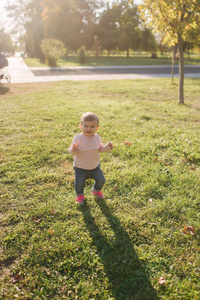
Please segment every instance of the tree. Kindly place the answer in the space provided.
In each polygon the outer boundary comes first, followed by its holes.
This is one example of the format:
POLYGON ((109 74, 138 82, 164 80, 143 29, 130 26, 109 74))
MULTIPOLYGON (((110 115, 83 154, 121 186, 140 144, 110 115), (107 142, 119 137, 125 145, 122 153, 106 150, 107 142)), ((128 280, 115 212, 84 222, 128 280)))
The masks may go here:
POLYGON ((96 34, 97 37, 98 35, 99 42, 101 46, 102 49, 106 49, 108 51, 115 49, 117 47, 119 39, 118 27, 120 14, 121 14, 121 9, 119 5, 116 4, 111 7, 107 5, 101 14, 99 18, 99 23, 97 27, 96 34))
POLYGON ((42 16, 44 24, 45 30, 45 36, 49 38, 53 38, 61 40, 67 48, 77 51, 80 47, 86 43, 89 43, 88 39, 91 39, 90 43, 92 44, 92 38, 89 33, 89 29, 91 28, 93 21, 95 4, 95 0, 43 0, 42 3, 43 9, 42 16))
POLYGON ((41 4, 41 0, 17 0, 11 4, 8 4, 6 8, 8 12, 8 16, 13 20, 13 24, 12 33, 19 36, 17 38, 21 38, 23 34, 25 40, 25 44, 26 51, 30 57, 37 57, 41 59, 43 58, 42 52, 40 47, 41 41, 44 37, 43 29, 43 25, 41 15, 42 9, 41 4))
POLYGON ((13 46, 13 42, 11 38, 10 34, 6 33, 3 28, 1 29, 0 30, 0 53, 3 52, 9 52, 7 53, 13 52, 14 48, 13 46))
POLYGON ((133 49, 135 50, 139 49, 140 44, 139 31, 139 20, 137 11, 137 7, 132 1, 124 0, 114 2, 112 5, 107 5, 104 9, 100 16, 99 27, 98 25, 99 32, 97 34, 100 38, 102 48, 109 51, 115 49, 118 47, 122 50, 126 50, 127 54, 127 57, 129 57, 129 49, 133 49))
POLYGON ((146 28, 142 29, 140 33, 141 37, 141 49, 145 51, 145 52, 147 51, 154 52, 156 51, 158 46, 157 45, 155 38, 155 37, 152 32, 150 28, 144 27, 146 28))
POLYGON ((127 57, 129 57, 129 49, 138 50, 140 46, 140 41, 138 25, 139 27, 139 19, 137 10, 137 6, 131 1, 123 0, 121 3, 121 13, 119 21, 120 48, 127 51, 127 57))
POLYGON ((184 66, 183 45, 183 41, 191 35, 191 33, 196 36, 198 32, 200 24, 200 0, 143 0, 143 4, 140 5, 139 8, 142 18, 159 32, 167 32, 170 36, 174 46, 177 42, 179 51, 179 104, 184 104, 184 66))

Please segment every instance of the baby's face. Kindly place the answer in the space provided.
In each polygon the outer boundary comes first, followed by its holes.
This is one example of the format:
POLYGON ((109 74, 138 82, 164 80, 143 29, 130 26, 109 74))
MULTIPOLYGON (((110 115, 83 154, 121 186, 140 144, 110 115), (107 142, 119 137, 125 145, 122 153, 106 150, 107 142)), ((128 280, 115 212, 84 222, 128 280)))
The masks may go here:
POLYGON ((96 132, 98 130, 98 126, 97 121, 93 121, 87 122, 89 121, 85 121, 81 123, 80 126, 81 129, 84 135, 89 136, 93 136, 96 132))

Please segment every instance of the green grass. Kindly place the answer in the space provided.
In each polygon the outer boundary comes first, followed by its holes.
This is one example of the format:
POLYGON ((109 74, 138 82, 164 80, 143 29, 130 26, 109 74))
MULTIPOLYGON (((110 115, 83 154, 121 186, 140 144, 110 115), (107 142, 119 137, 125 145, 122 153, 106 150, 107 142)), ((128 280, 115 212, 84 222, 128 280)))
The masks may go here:
MULTIPOLYGON (((125 55, 123 56, 101 56, 97 58, 93 56, 88 56, 86 63, 83 65, 88 66, 105 66, 126 65, 124 66, 131 65, 171 65, 172 63, 171 55, 162 55, 164 56, 158 55, 158 59, 152 59, 148 53, 145 57, 145 55, 133 55, 127 59, 125 55)), ((79 66, 80 64, 77 56, 69 56, 65 59, 62 59, 58 60, 58 67, 79 66)), ((198 55, 190 55, 189 59, 187 54, 185 54, 185 58, 184 63, 187 65, 200 64, 200 56, 198 55)), ((43 67, 48 66, 42 63, 41 63, 39 59, 27 58, 25 60, 26 64, 30 67, 43 67)), ((178 64, 178 61, 176 61, 175 64, 178 64)))
POLYGON ((177 105, 178 82, 171 86, 171 79, 158 79, 154 80, 142 80, 71 82, 11 85, 6 88, 0 85, 1 120, 1 169, 0 173, 1 203, 1 260, 1 277, 0 299, 110 299, 114 300, 135 299, 139 300, 154 299, 200 299, 199 278, 199 236, 200 232, 199 215, 200 196, 199 180, 200 154, 199 150, 200 110, 199 101, 200 87, 198 79, 185 79, 185 105, 177 105), (80 116, 87 111, 95 111, 101 120, 99 132, 104 143, 110 140, 114 143, 114 151, 101 154, 101 166, 106 178, 106 183, 103 191, 106 197, 105 201, 95 201, 90 193, 92 181, 88 181, 85 188, 86 204, 79 208, 75 203, 73 162, 68 150, 74 135, 78 133, 80 116), (182 233, 185 226, 192 226, 195 230, 195 235, 182 233), (164 284, 158 284, 161 277, 165 280, 164 284), (118 182, 118 187, 114 192, 114 187, 118 182))

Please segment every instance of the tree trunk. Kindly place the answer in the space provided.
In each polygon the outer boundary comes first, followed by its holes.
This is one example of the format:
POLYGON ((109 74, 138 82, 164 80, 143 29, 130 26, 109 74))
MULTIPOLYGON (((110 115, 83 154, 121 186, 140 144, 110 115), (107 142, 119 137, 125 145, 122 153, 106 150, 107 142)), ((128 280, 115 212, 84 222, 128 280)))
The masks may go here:
POLYGON ((172 85, 174 82, 174 64, 177 52, 177 45, 176 43, 174 47, 173 47, 172 62, 172 69, 171 73, 172 79, 172 85))
POLYGON ((179 33, 178 35, 178 40, 179 56, 179 102, 177 103, 182 104, 184 104, 184 88, 183 90, 184 84, 184 59, 183 52, 182 37, 179 33))
POLYGON ((173 49, 172 60, 172 69, 171 73, 172 79, 171 77, 172 81, 172 85, 173 84, 174 74, 174 67, 175 53, 175 45, 173 49))
POLYGON ((127 58, 129 58, 129 48, 127 48, 127 58))

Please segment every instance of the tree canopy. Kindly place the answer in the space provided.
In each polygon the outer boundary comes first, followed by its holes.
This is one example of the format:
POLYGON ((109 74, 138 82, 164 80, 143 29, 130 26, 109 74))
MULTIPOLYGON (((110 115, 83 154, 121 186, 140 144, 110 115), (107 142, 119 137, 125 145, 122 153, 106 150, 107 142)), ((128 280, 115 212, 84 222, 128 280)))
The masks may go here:
POLYGON ((43 23, 41 15, 42 11, 41 0, 17 0, 11 4, 8 4, 7 9, 9 16, 14 20, 13 23, 12 33, 17 34, 19 39, 21 39, 23 35, 26 47, 25 51, 32 57, 37 57, 42 58, 42 54, 40 45, 42 40, 44 36, 43 27, 43 23))
POLYGON ((199 32, 200 24, 200 0, 143 0, 143 4, 140 5, 139 8, 143 20, 159 32, 163 32, 170 36, 171 44, 178 44, 179 52, 179 103, 184 103, 183 85, 184 81, 184 69, 183 46, 183 41, 188 38, 192 38, 193 39, 198 36, 199 32))
MULTIPOLYGON (((151 27, 155 28, 171 41, 171 45, 177 43, 179 38, 179 46, 185 40, 187 43, 196 41, 200 26, 199 19, 200 0, 144 0, 138 12, 138 6, 131 0, 116 0, 111 2, 107 0, 14 0, 11 5, 7 4, 7 10, 13 21, 13 34, 17 33, 20 40, 24 39, 25 49, 29 56, 34 57, 42 58, 41 46, 41 42, 44 38, 60 40, 64 43, 66 49, 76 51, 83 46, 87 49, 105 49, 109 51, 117 49, 126 50, 128 57, 130 49, 136 50, 155 51, 156 42, 152 32, 151 27), (150 28, 146 28, 147 22, 150 28)), ((181 47, 178 48, 181 56, 181 47)))
POLYGON ((7 10, 9 15, 12 19, 14 24, 12 33, 17 34, 19 40, 24 39, 25 49, 29 56, 42 58, 41 45, 42 38, 56 39, 62 41, 67 49, 76 51, 83 46, 87 49, 92 49, 97 40, 101 48, 109 51, 118 48, 127 51, 127 57, 129 52, 129 48, 135 50, 139 49, 143 45, 140 40, 142 36, 140 32, 138 11, 134 1, 125 0, 109 2, 106 0, 20 0, 16 0, 10 5, 8 1, 7 10))
POLYGON ((93 21, 93 13, 95 6, 95 1, 89 0, 52 0, 43 0, 41 4, 43 8, 42 16, 44 25, 45 32, 45 36, 49 38, 55 38, 60 40, 64 42, 67 47, 73 50, 76 50, 83 45, 90 35, 88 34, 90 30, 90 26, 93 21))
POLYGON ((13 52, 14 49, 12 40, 10 34, 6 33, 3 28, 0 28, 0 53, 3 52, 9 52, 7 53, 13 52))

